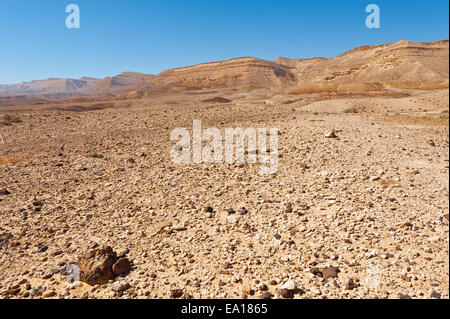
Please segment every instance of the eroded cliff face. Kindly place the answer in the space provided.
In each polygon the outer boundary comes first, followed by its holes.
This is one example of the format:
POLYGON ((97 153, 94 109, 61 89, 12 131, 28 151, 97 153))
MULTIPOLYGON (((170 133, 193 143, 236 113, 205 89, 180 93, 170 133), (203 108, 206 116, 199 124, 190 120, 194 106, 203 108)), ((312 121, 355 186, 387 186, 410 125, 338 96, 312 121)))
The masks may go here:
POLYGON ((363 46, 352 50, 332 59, 317 58, 306 60, 295 60, 283 58, 275 60, 279 63, 289 65, 293 70, 299 84, 321 82, 406 82, 442 82, 448 80, 449 56, 449 41, 440 41, 428 43, 418 43, 406 41, 400 41, 395 43, 376 46, 363 46))
POLYGON ((268 61, 251 57, 245 57, 167 70, 157 75, 128 72, 104 79, 82 78, 77 80, 69 79, 51 79, 11 85, 0 85, 0 95, 41 94, 66 94, 71 97, 75 95, 84 96, 98 96, 118 95, 118 98, 143 98, 154 92, 176 92, 230 88, 251 90, 264 88, 282 92, 307 93, 336 91, 363 90, 381 87, 388 88, 430 89, 448 87, 449 69, 449 40, 421 43, 405 41, 374 46, 361 46, 331 59, 323 58, 301 59, 278 58, 274 61, 268 61))

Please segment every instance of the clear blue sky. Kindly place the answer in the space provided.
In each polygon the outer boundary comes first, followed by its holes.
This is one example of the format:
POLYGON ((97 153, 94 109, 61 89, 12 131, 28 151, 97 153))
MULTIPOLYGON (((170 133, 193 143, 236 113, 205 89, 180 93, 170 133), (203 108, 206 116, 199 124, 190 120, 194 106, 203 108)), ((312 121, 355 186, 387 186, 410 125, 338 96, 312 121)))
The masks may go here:
POLYGON ((447 0, 274 0, 159 0, 0 0, 0 83, 5 84, 55 77, 65 77, 78 78, 82 76, 104 77, 118 74, 125 70, 156 74, 165 69, 242 56, 251 56, 271 60, 281 56, 293 58, 307 58, 316 56, 333 57, 360 45, 394 42, 403 39, 414 41, 431 41, 449 38, 449 4, 447 0), (365 7, 373 2, 381 7, 381 29, 366 29, 365 24, 365 7), (69 30, 65 25, 65 6, 71 3, 78 4, 81 11, 81 28, 69 30))

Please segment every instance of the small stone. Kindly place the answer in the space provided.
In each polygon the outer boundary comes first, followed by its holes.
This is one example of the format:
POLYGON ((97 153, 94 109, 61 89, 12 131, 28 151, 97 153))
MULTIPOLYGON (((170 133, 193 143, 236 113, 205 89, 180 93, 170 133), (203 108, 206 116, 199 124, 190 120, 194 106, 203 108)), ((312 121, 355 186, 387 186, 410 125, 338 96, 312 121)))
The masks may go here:
POLYGON ((294 280, 288 280, 287 282, 283 284, 281 288, 283 289, 287 289, 293 291, 297 289, 297 282, 294 280))
POLYGON ((321 291, 317 288, 315 287, 311 287, 310 290, 314 295, 321 295, 321 291))
POLYGON ((48 246, 40 245, 39 244, 38 249, 37 251, 41 253, 46 252, 48 250, 48 246))
POLYGON ((223 267, 224 269, 228 269, 232 268, 232 264, 230 262, 226 262, 223 267))
POLYGON ((229 208, 225 211, 227 211, 227 213, 231 215, 231 214, 235 214, 236 212, 231 208, 229 208))
POLYGON ((51 274, 49 274, 45 275, 41 278, 45 280, 52 278, 53 274, 49 273, 51 274))
POLYGON ((284 298, 286 299, 290 299, 294 298, 294 292, 291 290, 284 288, 283 287, 280 291, 280 295, 284 298))
POLYGON ((211 213, 215 210, 210 206, 208 206, 205 208, 205 212, 210 213, 211 213))
POLYGON ((431 293, 430 297, 434 299, 441 299, 441 294, 437 293, 438 292, 433 291, 433 293, 431 293))
POLYGON ((262 283, 258 285, 257 288, 261 291, 268 291, 269 289, 269 288, 266 284, 262 284, 262 283))
POLYGON ((15 296, 19 294, 20 292, 20 288, 11 288, 4 292, 4 295, 7 296, 15 296))
POLYGON ((7 196, 11 194, 7 189, 1 189, 0 192, 0 196, 7 196))
POLYGON ((331 131, 326 132, 324 136, 326 138, 335 138, 337 137, 336 132, 335 130, 331 130, 331 131))
POLYGON ((121 258, 112 266, 112 269, 115 275, 120 275, 124 273, 129 271, 131 268, 131 264, 127 257, 126 259, 125 257, 121 258))
POLYGON ((268 292, 264 292, 260 297, 260 299, 272 299, 273 295, 272 293, 268 292))
POLYGON ((346 290, 352 290, 356 288, 356 284, 354 283, 353 279, 349 279, 346 284, 346 290))
POLYGON ((400 293, 398 295, 399 299, 412 299, 412 298, 411 296, 400 293))
POLYGON ((287 203, 285 211, 285 213, 292 213, 293 210, 292 205, 291 203, 287 203))
POLYGON ((368 252, 364 255, 368 258, 372 258, 377 256, 377 254, 375 250, 372 250, 368 252))
POLYGON ((184 293, 182 289, 173 289, 175 290, 171 290, 171 294, 170 295, 172 299, 177 299, 182 297, 184 293))
POLYGON ((322 275, 324 279, 335 278, 337 278, 340 271, 337 267, 329 267, 322 269, 322 275))
POLYGON ((116 281, 110 286, 110 290, 116 292, 122 292, 126 290, 131 287, 130 286, 129 283, 125 281, 116 281))
POLYGON ((172 230, 177 231, 183 231, 187 230, 186 226, 184 224, 180 224, 178 225, 174 225, 172 226, 172 230))
POLYGON ((117 254, 117 258, 121 258, 126 256, 130 251, 129 249, 124 249, 123 251, 117 254))
POLYGON ((236 275, 235 274, 232 278, 232 281, 235 283, 239 283, 241 280, 240 276, 236 275))
POLYGON ((48 292, 43 295, 43 298, 49 298, 53 297, 57 295, 56 291, 52 290, 53 291, 48 292))
POLYGON ((43 202, 38 200, 34 200, 36 201, 33 201, 33 206, 37 207, 42 206, 43 206, 43 202))

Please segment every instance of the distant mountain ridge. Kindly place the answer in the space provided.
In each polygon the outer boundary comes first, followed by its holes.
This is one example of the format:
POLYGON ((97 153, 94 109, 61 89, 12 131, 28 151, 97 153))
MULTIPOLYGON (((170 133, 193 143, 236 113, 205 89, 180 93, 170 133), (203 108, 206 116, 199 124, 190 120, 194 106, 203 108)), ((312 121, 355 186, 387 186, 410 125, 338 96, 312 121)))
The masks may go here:
POLYGON ((77 79, 48 79, 9 85, 0 85, 0 95, 32 95, 53 94, 73 96, 107 96, 116 95, 123 98, 132 97, 142 97, 152 91, 182 91, 227 88, 253 89, 268 88, 275 90, 290 90, 290 92, 306 92, 317 87, 319 91, 343 86, 323 85, 323 83, 347 83, 345 87, 352 87, 348 83, 362 82, 383 84, 388 82, 393 87, 405 85, 396 82, 408 82, 408 87, 414 87, 414 83, 428 82, 427 88, 432 83, 448 85, 449 71, 449 40, 444 40, 426 43, 418 43, 403 40, 395 43, 359 47, 346 52, 334 58, 290 59, 281 57, 273 61, 268 61, 252 57, 236 58, 224 61, 211 62, 167 70, 155 75, 132 72, 124 72, 116 76, 99 79, 84 77, 77 79))

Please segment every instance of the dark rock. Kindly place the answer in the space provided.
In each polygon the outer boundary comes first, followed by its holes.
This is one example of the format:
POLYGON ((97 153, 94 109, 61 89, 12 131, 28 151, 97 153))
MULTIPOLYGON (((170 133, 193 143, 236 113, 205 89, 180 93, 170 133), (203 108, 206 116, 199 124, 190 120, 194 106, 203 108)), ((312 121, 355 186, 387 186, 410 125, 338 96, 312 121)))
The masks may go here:
POLYGON ((212 213, 214 211, 212 207, 210 206, 209 206, 205 208, 205 212, 210 213, 212 213))
POLYGON ((177 299, 182 297, 184 293, 182 289, 173 289, 175 290, 171 290, 171 295, 170 295, 172 299, 177 299))
POLYGON ((237 212, 235 211, 231 208, 230 208, 226 210, 228 213, 229 214, 234 214, 237 212))
POLYGON ((37 252, 38 252, 42 253, 47 251, 48 250, 48 246, 45 246, 41 244, 39 244, 38 247, 37 252))
POLYGON ((118 254, 117 255, 118 258, 124 257, 128 254, 130 250, 128 249, 126 249, 124 250, 118 254))
POLYGON ((20 288, 11 288, 4 292, 4 295, 7 296, 15 296, 19 294, 20 292, 20 288))
POLYGON ((80 280, 90 285, 104 284, 114 277, 114 273, 112 267, 116 263, 117 259, 116 255, 110 246, 105 248, 99 249, 91 251, 87 254, 80 258, 79 264, 80 276, 80 280))
POLYGON ((356 288, 356 284, 354 283, 353 279, 349 279, 346 284, 346 290, 352 290, 356 288))
POLYGON ((52 278, 53 276, 53 274, 49 273, 51 274, 47 274, 42 277, 42 279, 46 280, 52 278))
POLYGON ((294 298, 294 292, 291 290, 286 289, 282 289, 280 290, 280 294, 283 298, 287 299, 291 299, 294 298))
POLYGON ((264 292, 260 297, 260 299, 272 299, 273 295, 272 293, 268 292, 264 292))
POLYGON ((311 269, 311 273, 317 276, 322 277, 323 277, 323 274, 321 270, 317 268, 316 269, 315 267, 311 269))
POLYGON ((291 203, 287 203, 285 211, 285 213, 292 213, 293 209, 292 210, 292 205, 291 203))
POLYGON ((38 207, 43 206, 43 202, 38 200, 33 201, 33 206, 38 207))
POLYGON ((266 285, 264 284, 259 288, 261 292, 262 291, 268 291, 269 289, 270 288, 266 285))
POLYGON ((6 196, 11 194, 7 189, 4 189, 0 190, 0 196, 6 196))
POLYGON ((116 275, 119 275, 127 272, 131 269, 131 265, 130 261, 126 258, 122 257, 112 266, 113 273, 116 275))
POLYGON ((223 267, 224 269, 228 269, 232 268, 232 264, 228 262, 226 262, 223 267))
POLYGON ((433 293, 431 293, 430 297, 434 299, 441 299, 441 294, 438 293, 433 291, 433 293))
POLYGON ((399 299, 412 299, 412 298, 411 296, 400 293, 398 295, 399 299))

